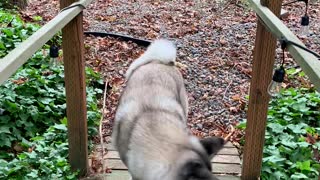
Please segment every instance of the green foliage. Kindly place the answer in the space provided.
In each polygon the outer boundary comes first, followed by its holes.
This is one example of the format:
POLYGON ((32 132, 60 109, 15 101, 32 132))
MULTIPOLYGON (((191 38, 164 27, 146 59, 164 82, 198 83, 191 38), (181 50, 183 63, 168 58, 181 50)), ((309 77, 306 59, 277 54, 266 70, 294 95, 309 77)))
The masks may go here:
MULTIPOLYGON (((265 137, 265 143, 263 153, 263 160, 261 178, 266 179, 318 179, 320 167, 319 157, 320 145, 319 139, 320 131, 320 94, 316 92, 311 92, 305 89, 288 89, 281 94, 277 99, 272 99, 269 105, 267 127, 265 137)), ((242 130, 246 128, 246 122, 243 122, 236 127, 242 130)))
MULTIPOLYGON (((16 74, 0 87, 0 108, 5 110, 2 116, 0 116, 0 125, 1 129, 0 134, 0 138, 5 140, 0 142, 0 147, 11 147, 12 142, 22 140, 22 138, 30 138, 35 136, 35 133, 43 133, 47 128, 66 116, 66 100, 64 82, 64 75, 63 66, 51 66, 49 57, 44 57, 41 50, 32 57, 16 74)), ((96 103, 96 97, 97 93, 101 93, 101 90, 91 87, 87 87, 88 126, 90 135, 96 134, 95 121, 100 117, 96 103)), ((88 69, 87 70, 88 81, 95 81, 100 77, 96 74, 92 74, 92 70, 88 69)))
MULTIPOLYGON (((320 167, 320 163, 317 159, 319 155, 315 152, 320 152, 320 141, 313 137, 319 137, 320 131, 320 94, 316 92, 311 92, 305 89, 288 89, 281 94, 277 99, 272 99, 269 105, 267 127, 265 137, 265 143, 263 153, 263 160, 261 178, 264 179, 318 179, 320 167)), ((239 124, 238 129, 245 129, 246 123, 239 124)))
POLYGON ((16 45, 20 43, 28 37, 34 32, 40 28, 40 26, 36 24, 26 23, 24 23, 18 15, 10 13, 11 12, 5 11, 0 9, 0 58, 4 57, 8 52, 16 47, 16 45))
POLYGON ((9 9, 22 9, 26 7, 28 3, 28 0, 1 0, 0 3, 0 8, 9 9))
MULTIPOLYGON (((75 179, 76 173, 71 172, 67 159, 68 154, 67 132, 66 125, 67 121, 66 116, 66 99, 64 83, 64 74, 63 65, 52 65, 52 61, 48 55, 48 45, 33 55, 16 73, 0 86, 0 179, 75 179), (22 151, 15 152, 11 147, 16 146, 23 147, 22 151)), ((4 56, 39 28, 39 26, 25 23, 17 16, 4 11, 0 10, 1 37, 0 38, 0 57, 4 56)), ((97 99, 103 90, 95 88, 103 83, 99 74, 95 73, 92 69, 86 67, 87 97, 88 131, 90 137, 97 134, 97 125, 101 115, 97 106, 97 99)), ((55 39, 50 41, 59 44, 62 37, 58 34, 55 39)))
POLYGON ((289 68, 291 69, 286 70, 287 77, 290 79, 294 79, 296 78, 296 74, 298 74, 299 77, 305 77, 305 73, 302 71, 298 69, 294 68, 289 68))
POLYGON ((67 129, 65 124, 57 124, 48 128, 47 132, 40 136, 36 136, 31 138, 31 142, 24 141, 22 144, 26 147, 29 147, 29 151, 23 152, 17 155, 5 153, 4 152, 0 153, 0 156, 15 157, 8 162, 5 158, 0 160, 0 179, 67 179, 76 179, 77 172, 71 172, 70 166, 67 159, 68 148, 68 144, 66 142, 67 129))

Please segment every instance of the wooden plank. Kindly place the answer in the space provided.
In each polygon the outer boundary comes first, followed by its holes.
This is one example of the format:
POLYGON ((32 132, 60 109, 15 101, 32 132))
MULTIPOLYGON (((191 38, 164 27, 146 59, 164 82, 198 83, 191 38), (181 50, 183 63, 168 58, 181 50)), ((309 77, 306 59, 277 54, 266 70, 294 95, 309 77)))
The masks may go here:
POLYGON ((230 142, 228 141, 224 146, 224 148, 230 148, 235 146, 230 142))
MULTIPOLYGON (((238 151, 236 148, 224 148, 220 150, 217 154, 218 155, 224 155, 235 156, 239 156, 238 151)), ((117 151, 108 149, 108 150, 106 154, 105 158, 115 159, 119 159, 120 158, 118 153, 117 151)))
MULTIPOLYGON (((215 174, 240 174, 241 170, 241 165, 239 164, 230 164, 216 163, 212 163, 212 172, 215 174)), ((107 159, 106 161, 105 159, 106 165, 107 167, 116 170, 127 170, 127 167, 123 164, 121 160, 115 159, 107 159)))
POLYGON ((241 162, 239 156, 222 155, 221 155, 216 155, 216 157, 215 155, 211 161, 213 163, 218 163, 233 164, 240 164, 241 162))
POLYGON ((103 158, 106 159, 120 159, 119 153, 116 151, 109 151, 105 154, 107 155, 103 158))
MULTIPOLYGON (((235 147, 231 142, 227 142, 224 146, 223 149, 222 149, 219 151, 224 151, 222 150, 227 151, 235 151, 233 150, 224 150, 224 149, 231 148, 235 148, 235 147)), ((105 146, 107 150, 112 151, 116 150, 111 143, 107 143, 109 144, 104 144, 104 146, 105 146)), ((97 148, 98 148, 102 147, 98 145, 97 148)))
MULTIPOLYGON (((100 179, 101 180, 128 180, 130 177, 129 173, 127 172, 129 171, 113 170, 111 174, 106 174, 104 178, 100 179)), ((217 175, 219 174, 215 175, 219 180, 240 180, 240 177, 231 175, 217 175)))
MULTIPOLYGON (((251 6, 256 12, 261 19, 268 28, 268 30, 274 34, 277 38, 285 37, 285 38, 298 44, 304 46, 304 44, 297 38, 293 32, 291 32, 289 28, 278 18, 272 12, 269 8, 262 6, 259 2, 259 0, 249 0, 251 6)), ((310 79, 313 84, 314 84, 316 88, 320 93, 320 61, 313 55, 295 46, 291 45, 289 45, 287 49, 293 57, 296 62, 300 65, 303 70, 310 79)))
POLYGON ((115 171, 113 170, 111 174, 107 174, 105 180, 129 180, 131 176, 130 175, 128 171, 115 171))
MULTIPOLYGON (((211 162, 216 163, 227 163, 240 164, 240 160, 239 156, 229 155, 216 155, 211 161, 211 162)), ((120 159, 119 155, 117 151, 109 151, 106 156, 105 159, 120 159)))
POLYGON ((215 174, 237 174, 237 175, 241 173, 241 165, 237 164, 227 164, 213 163, 212 166, 212 172, 215 174))
POLYGON ((236 148, 230 147, 232 148, 224 148, 220 150, 217 154, 220 155, 218 154, 223 155, 234 155, 238 156, 239 154, 238 149, 236 148))
POLYGON ((111 169, 120 170, 127 170, 127 168, 123 163, 121 160, 117 159, 106 159, 105 162, 106 166, 111 169))
MULTIPOLYGON (((80 176, 85 176, 89 172, 88 161, 87 125, 86 98, 85 72, 84 53, 83 25, 83 15, 80 13, 62 29, 62 40, 63 54, 65 73, 66 100, 67 104, 68 131, 69 153, 69 159, 72 171, 80 170, 80 176)), ((77 1, 75 0, 60 0, 61 8, 66 7, 77 1)))
MULTIPOLYGON (((0 59, 0 85, 5 81, 24 63, 39 49, 59 31, 75 17, 83 10, 79 7, 75 7, 66 10, 58 14, 55 18, 50 21, 31 36, 19 45, 7 55, 4 58, 0 59)), ((88 4, 93 0, 83 0, 80 2, 84 2, 84 6, 88 4)))
MULTIPOLYGON (((250 91, 246 131, 243 163, 242 175, 242 179, 249 180, 256 180, 260 175, 262 160, 265 131, 269 97, 267 90, 269 84, 272 78, 272 74, 274 62, 276 45, 276 39, 263 25, 259 19, 257 27, 257 31, 253 56, 253 64, 252 77, 250 91)), ((280 15, 282 0, 261 0, 261 3, 266 4, 275 14, 280 15)))

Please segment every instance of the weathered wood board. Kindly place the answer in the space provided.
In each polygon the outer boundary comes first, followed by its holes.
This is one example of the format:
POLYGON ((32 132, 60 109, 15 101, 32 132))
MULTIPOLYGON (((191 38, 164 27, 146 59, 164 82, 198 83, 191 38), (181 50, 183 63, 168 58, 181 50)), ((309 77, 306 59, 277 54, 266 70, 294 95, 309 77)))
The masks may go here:
MULTIPOLYGON (((212 160, 212 166, 213 168, 212 173, 216 176, 221 180, 239 180, 241 171, 241 162, 239 156, 238 150, 231 143, 227 143, 217 154, 212 160)), ((112 169, 112 173, 101 176, 97 179, 105 180, 103 179, 114 180, 128 180, 130 176, 125 165, 121 161, 118 153, 115 149, 111 144, 104 145, 107 149, 107 153, 105 157, 104 156, 105 163, 107 167, 112 169)))

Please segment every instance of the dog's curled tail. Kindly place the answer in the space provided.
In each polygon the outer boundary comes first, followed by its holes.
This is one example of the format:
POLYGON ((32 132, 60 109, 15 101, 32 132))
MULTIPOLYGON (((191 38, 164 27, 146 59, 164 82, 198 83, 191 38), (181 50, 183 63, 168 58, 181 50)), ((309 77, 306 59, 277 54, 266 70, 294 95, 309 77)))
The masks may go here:
POLYGON ((176 48, 173 42, 170 41, 165 39, 158 39, 153 42, 147 49, 144 54, 143 54, 130 65, 129 68, 126 73, 126 80, 128 80, 134 70, 143 65, 153 61, 157 61, 164 64, 174 64, 176 60, 176 48))

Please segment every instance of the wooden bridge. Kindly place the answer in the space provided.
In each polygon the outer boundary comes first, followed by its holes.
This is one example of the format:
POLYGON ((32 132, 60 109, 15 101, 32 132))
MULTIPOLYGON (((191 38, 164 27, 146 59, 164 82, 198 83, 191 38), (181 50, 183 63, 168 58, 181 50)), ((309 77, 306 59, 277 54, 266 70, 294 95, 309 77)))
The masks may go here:
MULTIPOLYGON (((65 79, 67 102, 68 134, 69 148, 69 159, 72 169, 80 171, 80 176, 85 176, 88 172, 87 125, 84 61, 83 20, 82 10, 93 0, 60 0, 61 8, 68 7, 40 29, 6 56, 0 60, 0 84, 6 80, 39 49, 59 31, 62 29, 63 39, 63 53, 65 72, 65 79)), ((240 160, 235 148, 230 144, 225 147, 213 161, 213 173, 218 175, 220 179, 231 178, 237 179, 241 171, 241 179, 258 179, 260 176, 262 161, 264 139, 265 133, 269 96, 267 92, 268 85, 271 80, 275 56, 277 38, 283 37, 300 45, 305 46, 279 19, 282 0, 249 0, 251 6, 256 12, 259 18, 258 21, 255 47, 253 57, 253 66, 248 113, 244 153, 242 168, 240 168, 240 160)), ((320 91, 320 61, 313 55, 307 52, 289 44, 287 49, 313 83, 318 91, 320 91)), ((109 167, 113 168, 113 173, 106 177, 119 180, 126 179, 127 175, 126 167, 119 161, 118 154, 108 146, 110 151, 105 158, 109 167)))

